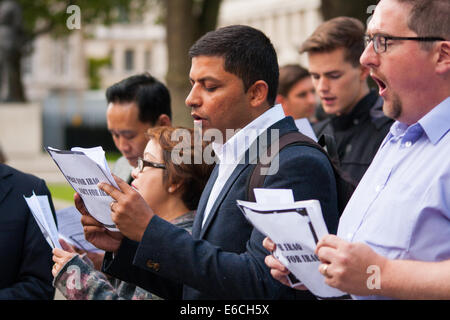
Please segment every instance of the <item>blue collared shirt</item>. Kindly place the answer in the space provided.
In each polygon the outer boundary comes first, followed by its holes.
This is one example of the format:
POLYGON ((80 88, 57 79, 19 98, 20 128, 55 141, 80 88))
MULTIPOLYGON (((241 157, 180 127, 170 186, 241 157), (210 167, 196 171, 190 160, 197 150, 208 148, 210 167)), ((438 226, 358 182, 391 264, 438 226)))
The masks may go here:
POLYGON ((338 231, 338 236, 350 242, 362 242, 367 244, 378 253, 390 259, 406 259, 428 261, 438 261, 450 258, 450 97, 448 97, 416 123, 408 126, 398 121, 394 123, 370 166, 349 202, 340 220, 338 231))

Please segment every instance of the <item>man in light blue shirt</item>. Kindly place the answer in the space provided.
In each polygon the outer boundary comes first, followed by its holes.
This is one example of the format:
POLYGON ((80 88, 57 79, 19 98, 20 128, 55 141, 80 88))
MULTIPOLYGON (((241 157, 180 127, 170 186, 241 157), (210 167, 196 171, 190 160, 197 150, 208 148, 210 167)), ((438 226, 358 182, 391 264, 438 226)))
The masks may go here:
MULTIPOLYGON (((337 236, 328 235, 319 242, 316 252, 322 262, 320 269, 327 284, 353 294, 355 298, 370 298, 386 296, 397 298, 450 298, 449 293, 441 289, 449 286, 440 285, 440 279, 449 279, 448 262, 439 262, 450 259, 450 54, 449 28, 450 4, 447 0, 426 1, 420 0, 381 0, 368 26, 366 40, 366 48, 360 60, 362 64, 370 68, 372 78, 378 83, 380 96, 385 100, 383 108, 385 114, 396 120, 346 208, 340 220, 337 236), (435 263, 427 263, 410 260, 418 260, 435 263)), ((270 255, 265 261, 272 269, 272 275, 280 281, 287 272, 270 255)), ((271 250, 274 246, 266 240, 266 248, 271 250)))

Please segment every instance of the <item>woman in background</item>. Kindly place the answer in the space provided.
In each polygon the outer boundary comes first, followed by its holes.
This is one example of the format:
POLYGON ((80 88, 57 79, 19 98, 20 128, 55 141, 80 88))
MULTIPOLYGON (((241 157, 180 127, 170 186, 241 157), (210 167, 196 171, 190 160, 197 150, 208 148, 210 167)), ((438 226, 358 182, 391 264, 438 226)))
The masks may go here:
MULTIPOLYGON (((206 164, 194 164, 194 141, 192 129, 165 127, 156 127, 148 130, 149 141, 144 151, 143 158, 138 160, 138 167, 133 170, 132 175, 134 179, 132 185, 140 194, 157 215, 179 227, 191 232, 195 212, 203 189, 214 166, 206 164), (184 159, 181 150, 189 150, 190 154, 187 163, 175 164, 172 160, 172 152, 184 159), (177 129, 190 131, 191 139, 175 140, 171 138, 177 129)), ((67 299, 77 300, 154 299, 158 297, 142 289, 133 285, 107 276, 94 268, 93 263, 84 255, 77 254, 73 248, 61 241, 64 250, 58 249, 53 249, 53 259, 55 263, 52 272, 54 277, 54 285, 67 299), (71 277, 77 266, 80 273, 80 284, 74 283, 71 277)), ((202 155, 206 144, 202 144, 202 155)))

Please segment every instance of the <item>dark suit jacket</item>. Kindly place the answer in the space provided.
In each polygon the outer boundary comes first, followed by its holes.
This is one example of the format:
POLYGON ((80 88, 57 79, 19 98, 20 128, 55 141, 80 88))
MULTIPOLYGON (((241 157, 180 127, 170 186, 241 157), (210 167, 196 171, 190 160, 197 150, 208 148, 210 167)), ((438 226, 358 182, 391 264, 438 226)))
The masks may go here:
POLYGON ((28 174, 23 173, 4 164, 0 164, 0 299, 54 299, 54 290, 52 283, 53 278, 51 271, 53 263, 51 249, 41 232, 29 209, 23 196, 29 197, 34 189, 35 195, 48 195, 53 213, 54 209, 49 190, 46 186, 44 181, 28 174))
MULTIPOLYGON (((192 236, 185 231, 176 227, 156 216, 152 218, 140 243, 124 239, 119 250, 113 260, 111 254, 106 254, 104 262, 104 271, 124 280, 132 282, 164 298, 203 299, 275 299, 312 298, 311 293, 292 290, 273 279, 263 260, 270 253, 261 246, 264 236, 249 224, 235 203, 237 199, 247 199, 247 184, 252 167, 247 151, 246 163, 239 164, 230 177, 212 208, 204 227, 200 229, 204 211, 217 171, 216 166, 202 194, 194 223, 192 236), (179 288, 183 285, 183 295, 179 288)), ((332 169, 327 159, 320 151, 304 146, 288 146, 280 152, 278 173, 266 177, 264 185, 268 188, 293 188, 295 200, 319 199, 325 219, 330 232, 335 233, 337 228, 338 216, 335 181, 332 169)), ((285 133, 298 130, 290 116, 274 124, 270 129, 279 129, 280 136, 285 133)))

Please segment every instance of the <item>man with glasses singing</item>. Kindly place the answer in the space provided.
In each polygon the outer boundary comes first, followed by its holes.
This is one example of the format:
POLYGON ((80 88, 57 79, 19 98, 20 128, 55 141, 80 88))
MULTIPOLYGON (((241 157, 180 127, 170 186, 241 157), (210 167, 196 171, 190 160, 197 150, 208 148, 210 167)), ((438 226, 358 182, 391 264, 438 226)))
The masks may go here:
MULTIPOLYGON (((450 299, 450 157, 450 2, 446 0, 380 0, 367 29, 366 48, 360 59, 362 64, 370 69, 370 74, 379 86, 379 95, 384 98, 383 112, 396 120, 346 208, 340 221, 337 236, 329 235, 319 241, 316 251, 322 263, 319 269, 324 276, 327 284, 356 295, 360 298, 390 297, 404 299, 450 299)), ((272 269, 272 275, 281 281, 288 271, 269 255, 265 261, 272 269)), ((265 247, 271 251, 275 246, 266 238, 265 247)))

